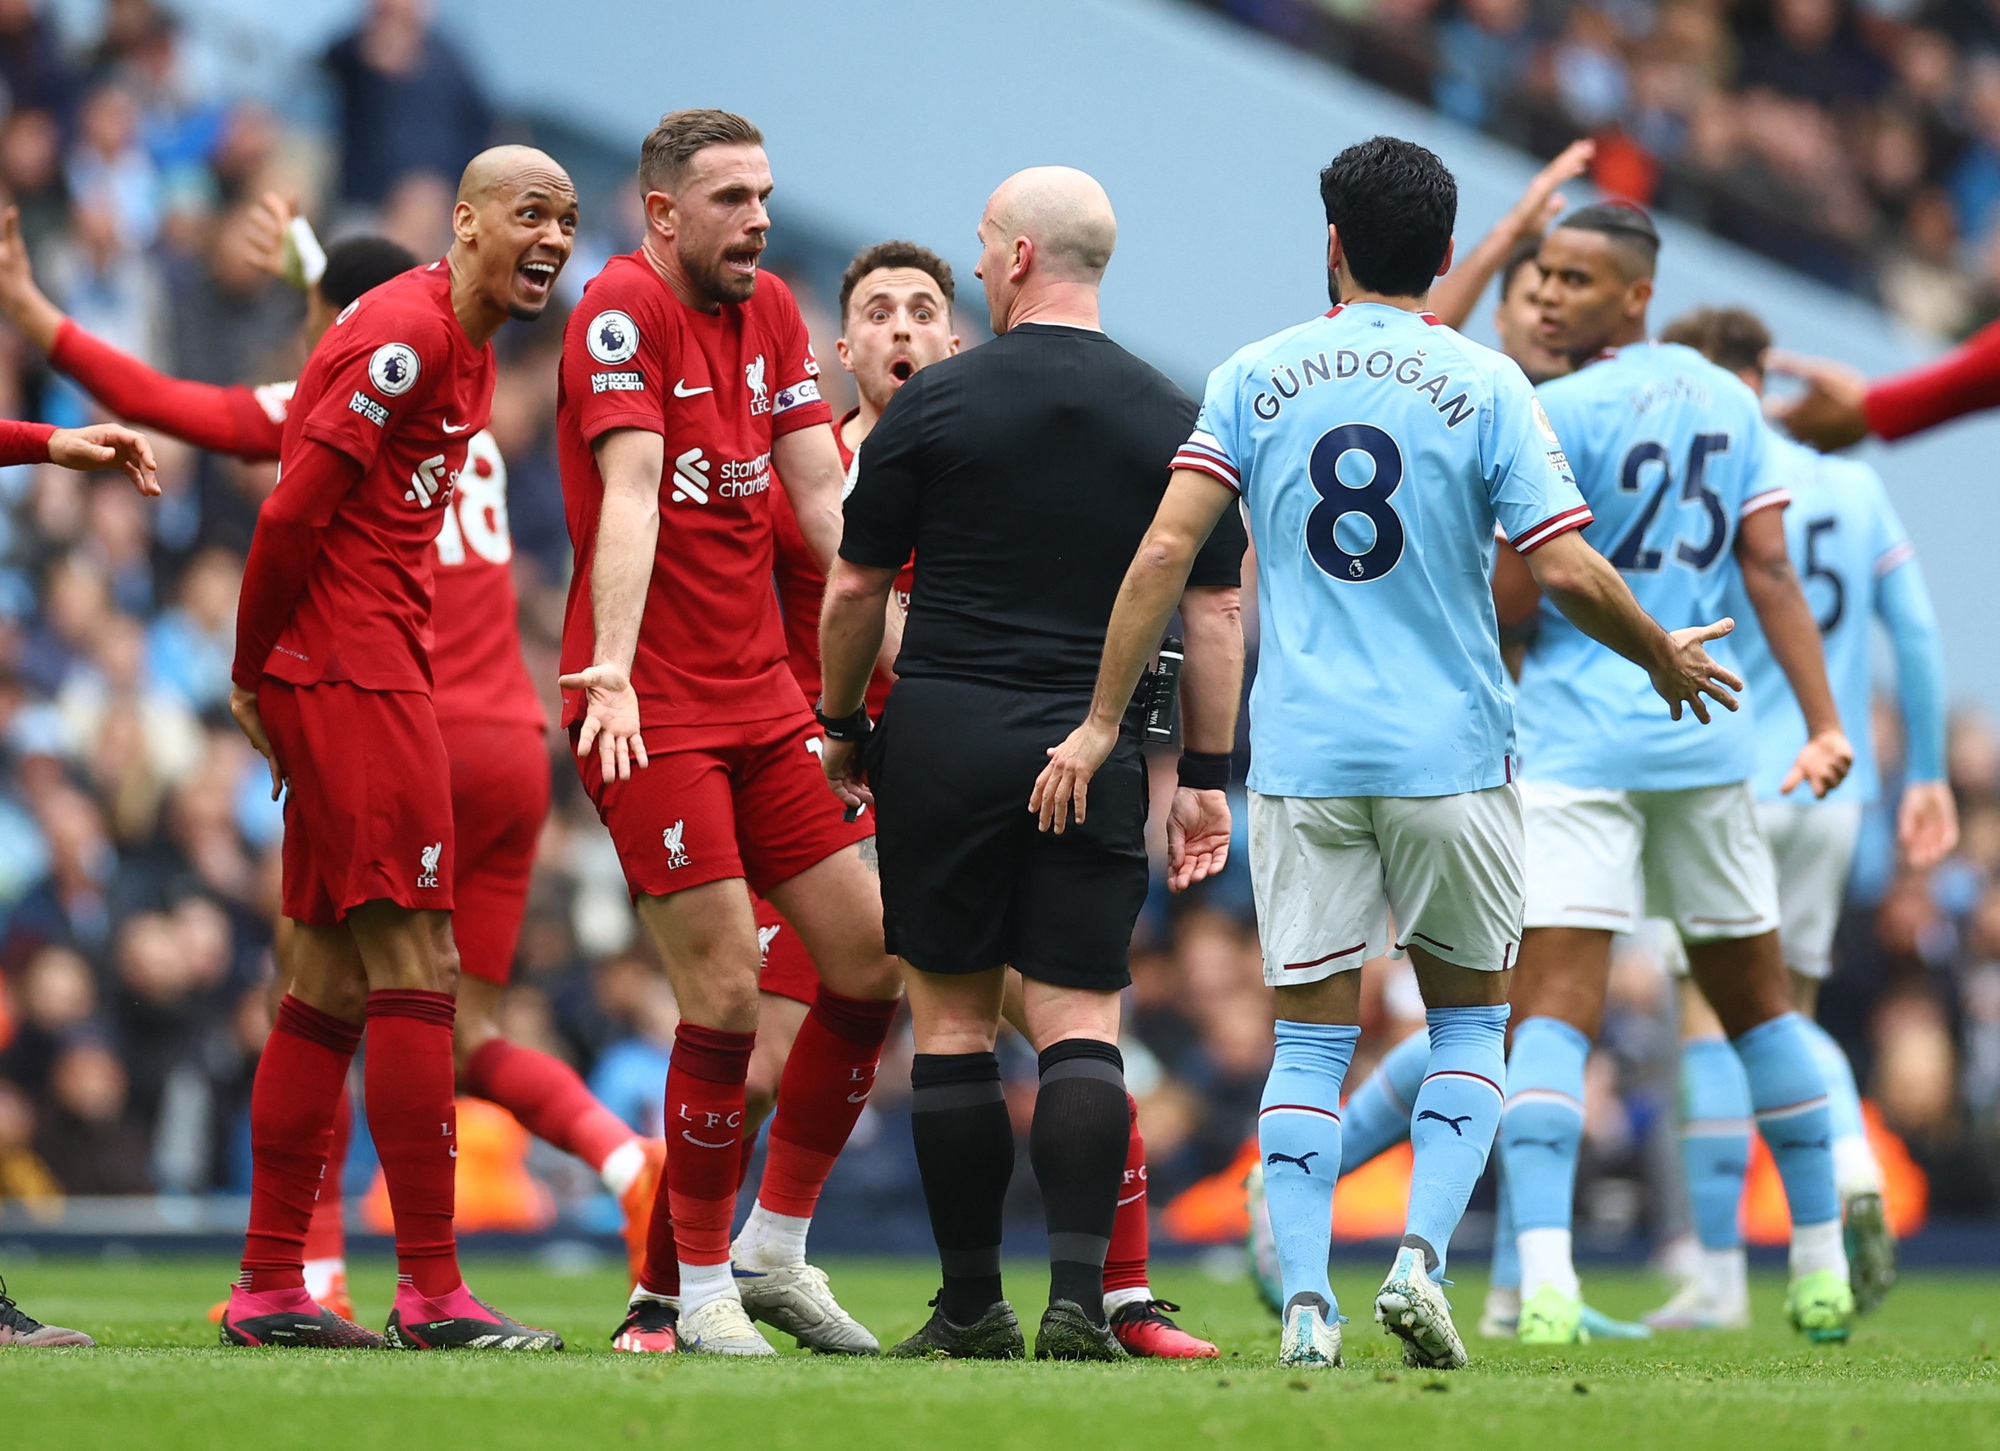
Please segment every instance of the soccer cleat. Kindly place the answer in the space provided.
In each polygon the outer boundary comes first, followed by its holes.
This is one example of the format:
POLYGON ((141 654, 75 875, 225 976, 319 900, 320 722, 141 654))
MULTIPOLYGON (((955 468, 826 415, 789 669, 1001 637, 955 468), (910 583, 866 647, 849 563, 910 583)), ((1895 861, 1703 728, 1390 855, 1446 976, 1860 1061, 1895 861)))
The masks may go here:
POLYGON ((1843 1198, 1843 1227, 1846 1252, 1850 1265, 1851 1285, 1857 1313, 1868 1313, 1879 1307, 1896 1281, 1896 1243, 1886 1219, 1881 1193, 1867 1190, 1843 1198))
POLYGON ((1520 1292, 1518 1286, 1489 1286, 1476 1332, 1484 1339, 1515 1339, 1520 1309, 1520 1292))
POLYGON ((1325 1300, 1315 1293, 1302 1292, 1294 1297, 1283 1318, 1279 1359, 1281 1365, 1300 1368, 1340 1368, 1343 1363, 1342 1333, 1339 1320, 1325 1300))
POLYGON ((1656 1331, 1709 1330, 1741 1331, 1749 1328, 1751 1320, 1747 1296, 1717 1296, 1699 1282, 1690 1280, 1665 1305, 1643 1316, 1644 1324, 1656 1331))
POLYGON ((1169 1313, 1180 1313, 1181 1306, 1164 1300, 1151 1299, 1127 1303, 1110 1314, 1109 1321, 1113 1333, 1129 1355, 1141 1358, 1186 1359, 1213 1358, 1220 1354, 1216 1346, 1183 1330, 1169 1318, 1169 1313))
POLYGON ((639 1139, 644 1155, 644 1161, 637 1175, 620 1196, 620 1205, 624 1219, 623 1234, 628 1256, 628 1272, 634 1284, 641 1280, 645 1266, 647 1239, 654 1203, 662 1181, 665 1163, 665 1144, 661 1139, 639 1139))
POLYGON ((1520 1344, 1545 1346, 1583 1343, 1588 1338, 1582 1324, 1583 1305, 1580 1296, 1566 1295, 1554 1286, 1545 1285, 1522 1303, 1517 1323, 1516 1338, 1520 1344))
POLYGON ((1035 1345, 1035 1359, 1040 1360, 1078 1361, 1120 1361, 1128 1358, 1126 1350, 1108 1324, 1094 1324, 1074 1301, 1056 1299, 1047 1308, 1038 1327, 1035 1345))
MULTIPOLYGON (((314 1297, 322 1308, 342 1319, 352 1322, 357 1320, 345 1273, 338 1271, 329 1276, 327 1292, 314 1297)), ((231 1302, 226 1298, 213 1304, 206 1314, 211 1323, 220 1325, 231 1302)))
POLYGON ((1403 1359, 1407 1366, 1435 1369, 1460 1369, 1469 1361, 1441 1288, 1429 1276, 1422 1253, 1412 1248, 1400 1249, 1375 1301, 1375 1316, 1388 1332, 1403 1340, 1403 1359))
POLYGON ((709 1301, 681 1315, 678 1327, 679 1344, 684 1352, 733 1357, 771 1357, 779 1353, 757 1331, 740 1301, 732 1296, 709 1301))
POLYGON ((4 1279, 0 1279, 0 1347, 17 1346, 27 1348, 78 1348, 95 1346, 93 1338, 82 1332, 44 1324, 21 1310, 6 1290, 4 1279))
POLYGON ((1282 1316, 1284 1300, 1275 1249, 1275 1242, 1266 1202, 1261 1162, 1252 1165, 1245 1182, 1249 1227, 1245 1241, 1254 1283, 1261 1299, 1274 1315, 1282 1316))
POLYGON ((256 1293, 238 1287, 232 1290, 219 1323, 221 1344, 234 1346, 323 1349, 382 1349, 386 1343, 384 1337, 354 1323, 313 1300, 303 1289, 256 1293))
POLYGON ((383 1337, 391 1348, 413 1350, 562 1351, 563 1340, 553 1332, 530 1327, 498 1311, 462 1287, 440 1300, 421 1296, 406 1284, 399 1288, 383 1337))
POLYGON ((889 1358, 1015 1360, 1025 1357, 1025 1338, 1011 1305, 1005 1300, 994 1302, 975 1323, 963 1327, 949 1320, 933 1298, 933 1314, 916 1333, 891 1347, 886 1353, 889 1358))
POLYGON ((1794 1279, 1788 1290, 1786 1311, 1791 1323, 1813 1343, 1838 1343, 1848 1340, 1856 1310, 1854 1295, 1846 1279, 1833 1270, 1817 1270, 1794 1279))
POLYGON ((629 1304, 627 1316, 610 1341, 615 1351, 645 1353, 675 1353, 679 1348, 678 1326, 679 1316, 678 1303, 641 1295, 629 1304))
POLYGON ((1621 1321, 1586 1304, 1582 1307, 1578 1325, 1586 1340, 1641 1340, 1651 1338, 1652 1330, 1644 1323, 1621 1321))
POLYGON ((745 1313, 795 1338, 801 1347, 823 1354, 874 1356, 882 1353, 877 1338, 848 1314, 834 1298, 824 1270, 802 1263, 760 1272, 737 1268, 733 1272, 745 1313))

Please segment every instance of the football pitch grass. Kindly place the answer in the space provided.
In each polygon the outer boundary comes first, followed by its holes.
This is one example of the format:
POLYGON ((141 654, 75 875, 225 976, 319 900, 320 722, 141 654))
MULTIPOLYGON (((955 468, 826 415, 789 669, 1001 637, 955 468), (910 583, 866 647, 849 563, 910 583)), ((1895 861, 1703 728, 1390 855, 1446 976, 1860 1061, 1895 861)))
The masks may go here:
MULTIPOLYGON (((234 1269, 216 1260, 92 1261, 47 1259, 14 1264, 9 1286, 33 1315, 96 1334, 96 1351, 0 1351, 0 1445, 84 1451, 162 1447, 398 1446, 416 1448, 718 1447, 776 1451, 914 1447, 1071 1451, 1195 1446, 1467 1448, 1533 1447, 1532 1451, 1904 1446, 1960 1451, 2000 1447, 2000 1276, 1910 1275, 1846 1347, 1810 1348, 1781 1321, 1782 1280, 1760 1275, 1753 1290, 1757 1327, 1748 1334, 1694 1334, 1542 1352, 1473 1337, 1483 1283, 1468 1269, 1451 1293, 1474 1363, 1455 1375, 1413 1370, 1368 1317, 1382 1266, 1351 1260, 1335 1265, 1334 1285, 1348 1314, 1345 1370, 1302 1374, 1276 1366, 1277 1327, 1246 1281, 1214 1281, 1192 1265, 1156 1265, 1155 1291, 1185 1304, 1181 1322, 1220 1343, 1220 1361, 1091 1365, 852 1362, 789 1353, 773 1363, 614 1355, 606 1345, 626 1289, 616 1267, 562 1276, 529 1259, 471 1258, 473 1288, 526 1321, 561 1331, 571 1348, 560 1356, 222 1350, 204 1313, 234 1269)), ((834 1260, 827 1264, 844 1303, 888 1343, 917 1327, 936 1282, 927 1262, 834 1260)), ((1612 1314, 1635 1315, 1662 1298, 1648 1274, 1597 1270, 1587 1277, 1593 1301, 1612 1314)), ((354 1278, 363 1320, 380 1326, 393 1271, 386 1261, 362 1261, 354 1278)), ((1008 1288, 1030 1331, 1045 1297, 1045 1270, 1010 1264, 1008 1288)))

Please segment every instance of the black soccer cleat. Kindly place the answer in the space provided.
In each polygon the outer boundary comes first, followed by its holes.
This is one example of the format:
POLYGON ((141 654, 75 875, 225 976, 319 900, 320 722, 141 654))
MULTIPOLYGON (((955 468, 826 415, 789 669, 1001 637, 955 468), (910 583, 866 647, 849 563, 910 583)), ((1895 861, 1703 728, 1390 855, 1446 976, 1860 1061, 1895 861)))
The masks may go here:
POLYGON ((1051 1303, 1041 1320, 1036 1337, 1035 1356, 1037 1360, 1084 1361, 1122 1361, 1130 1357, 1109 1324, 1093 1323, 1074 1301, 1056 1300, 1051 1303))
POLYGON ((960 1326, 949 1320, 932 1299, 933 1314, 921 1329, 884 1353, 890 1358, 941 1359, 1015 1360, 1025 1358, 1025 1341, 1017 1318, 1008 1301, 998 1300, 971 1326, 960 1326))
POLYGON ((487 1316, 458 1315, 429 1321, 404 1320, 400 1304, 392 1310, 385 1329, 385 1341, 391 1349, 420 1350, 560 1351, 565 1347, 561 1337, 553 1332, 529 1327, 496 1310, 476 1297, 470 1297, 487 1316))
POLYGON ((317 1349, 382 1349, 387 1343, 383 1337, 301 1296, 299 1305, 275 1307, 268 1303, 278 1296, 252 1294, 239 1288, 233 1291, 220 1322, 220 1343, 227 1346, 317 1349))

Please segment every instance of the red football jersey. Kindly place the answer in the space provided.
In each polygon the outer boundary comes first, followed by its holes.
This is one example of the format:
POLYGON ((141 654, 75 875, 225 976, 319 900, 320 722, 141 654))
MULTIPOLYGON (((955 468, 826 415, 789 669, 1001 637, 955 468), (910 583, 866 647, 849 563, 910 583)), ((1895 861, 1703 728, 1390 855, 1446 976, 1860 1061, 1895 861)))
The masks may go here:
MULTIPOLYGON (((662 435, 665 447, 656 556, 631 676, 646 725, 733 724, 775 718, 801 709, 799 689, 787 667, 785 637, 773 588, 772 443, 789 432, 831 420, 818 388, 818 369, 796 301, 781 279, 766 273, 749 301, 705 313, 681 304, 641 251, 613 259, 587 288, 566 329, 558 390, 558 427, 563 486, 575 560, 566 613, 561 664, 565 673, 585 669, 595 657, 590 579, 604 491, 592 444, 613 429, 636 428, 662 435)), ((582 717, 581 694, 565 692, 564 726, 582 717)))
MULTIPOLYGON (((808 702, 818 702, 822 689, 818 630, 827 581, 801 532, 787 495, 781 490, 773 490, 775 583, 784 621, 790 668, 808 702)), ((833 428, 846 478, 845 492, 851 492, 855 483, 857 453, 847 445, 843 428, 859 413, 857 408, 842 417, 833 428)), ((879 716, 894 681, 878 669, 871 677, 865 701, 872 716, 879 716)), ((895 596, 900 607, 907 614, 914 564, 906 564, 895 581, 895 596)))
POLYGON ((434 545, 473 437, 487 425, 496 371, 491 346, 474 347, 452 311, 449 266, 440 261, 398 276, 350 305, 316 347, 297 385, 284 429, 283 456, 308 439, 336 449, 359 462, 364 472, 326 528, 294 611, 265 664, 265 673, 297 685, 344 679, 377 690, 432 690, 434 545))
POLYGON ((504 461, 490 431, 474 434, 434 548, 436 571, 432 658, 435 712, 451 746, 450 724, 461 721, 548 726, 543 706, 525 663, 518 626, 519 606, 512 571, 513 548, 507 508, 507 475, 504 461))

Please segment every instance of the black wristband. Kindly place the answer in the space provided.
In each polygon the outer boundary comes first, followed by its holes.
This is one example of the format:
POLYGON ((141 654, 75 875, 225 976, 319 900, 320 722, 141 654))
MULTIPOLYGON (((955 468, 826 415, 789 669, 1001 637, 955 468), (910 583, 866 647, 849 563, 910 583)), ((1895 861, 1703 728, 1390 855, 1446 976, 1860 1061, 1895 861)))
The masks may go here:
POLYGON ((1180 786, 1194 790, 1226 790, 1231 780, 1233 764, 1232 753, 1208 753, 1184 749, 1179 759, 1178 782, 1180 786))
POLYGON ((841 717, 829 717, 823 712, 823 699, 814 703, 813 714, 828 739, 844 743, 860 742, 866 738, 873 726, 865 703, 851 714, 841 717))

